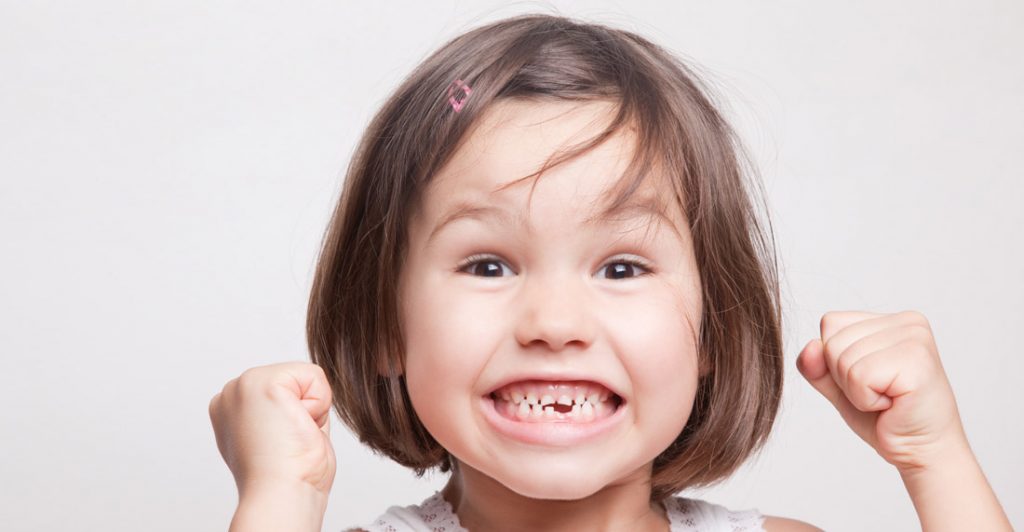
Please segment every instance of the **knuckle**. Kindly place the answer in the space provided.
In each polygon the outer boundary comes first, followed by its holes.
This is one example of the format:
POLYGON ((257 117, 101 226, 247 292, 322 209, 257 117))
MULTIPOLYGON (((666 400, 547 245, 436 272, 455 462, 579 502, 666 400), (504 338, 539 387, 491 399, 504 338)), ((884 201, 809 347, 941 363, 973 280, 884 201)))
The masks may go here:
POLYGON ((819 323, 819 326, 822 332, 824 331, 827 326, 832 320, 834 314, 834 310, 824 313, 819 323))
POLYGON ((867 365, 862 363, 863 359, 855 363, 850 366, 847 372, 848 383, 857 384, 864 382, 866 377, 867 365))
POLYGON ((932 364, 932 357, 930 351, 926 345, 914 340, 907 340, 898 345, 905 353, 907 357, 907 363, 912 365, 916 369, 924 368, 932 364))
POLYGON ((840 357, 836 365, 837 369, 841 375, 845 375, 848 380, 852 377, 851 373, 853 369, 856 365, 856 363, 851 362, 850 357, 840 357))
POLYGON ((911 348, 914 356, 920 364, 930 364, 932 361, 932 354, 927 345, 915 342, 911 348))
POLYGON ((932 335, 930 328, 921 324, 913 324, 908 326, 912 339, 924 344, 930 342, 932 335))
MULTIPOLYGON (((838 351, 837 343, 835 335, 823 343, 823 353, 826 359, 837 359, 841 358, 842 353, 838 351)), ((838 365, 838 359, 837 362, 838 365)))
POLYGON ((918 311, 914 310, 908 310, 900 313, 903 317, 908 319, 911 323, 925 327, 930 329, 930 326, 928 320, 924 314, 918 311))
POLYGON ((236 378, 236 384, 240 391, 245 392, 251 391, 258 388, 261 380, 260 373, 258 368, 249 368, 243 372, 240 376, 236 378))

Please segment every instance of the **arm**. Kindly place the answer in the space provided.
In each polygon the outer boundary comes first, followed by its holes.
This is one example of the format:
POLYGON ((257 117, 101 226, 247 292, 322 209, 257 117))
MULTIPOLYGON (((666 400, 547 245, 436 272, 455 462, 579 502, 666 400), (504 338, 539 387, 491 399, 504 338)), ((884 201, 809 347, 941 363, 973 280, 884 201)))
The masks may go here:
POLYGON ((239 377, 228 382, 210 402, 209 411, 219 450, 233 475, 238 489, 238 505, 230 526, 232 532, 276 531, 280 530, 320 532, 337 463, 329 436, 329 413, 331 405, 331 391, 323 370, 314 364, 289 362, 248 369, 239 377))
POLYGON ((797 361, 798 370, 818 391, 834 405, 851 429, 899 472, 920 519, 923 531, 966 530, 1000 531, 1013 529, 970 449, 951 386, 941 363, 931 326, 923 315, 915 311, 886 314, 847 311, 826 313, 821 320, 821 339, 814 339, 805 346, 797 361))
POLYGON ((899 472, 918 514, 923 531, 928 532, 971 530, 1012 531, 1012 527, 997 498, 969 447, 967 447, 943 460, 940 467, 925 467, 899 472))

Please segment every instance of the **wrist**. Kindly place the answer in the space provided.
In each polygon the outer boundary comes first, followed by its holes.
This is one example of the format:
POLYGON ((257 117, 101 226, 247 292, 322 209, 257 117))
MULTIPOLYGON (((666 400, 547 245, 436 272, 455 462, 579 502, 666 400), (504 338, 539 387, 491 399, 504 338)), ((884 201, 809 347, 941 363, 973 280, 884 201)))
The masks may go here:
POLYGON ((928 532, 973 530, 1013 531, 996 496, 968 445, 961 449, 933 455, 930 459, 910 468, 900 468, 899 472, 920 519, 923 531, 928 532))
POLYGON ((924 481, 932 477, 946 477, 979 468, 977 461, 968 443, 964 440, 946 446, 937 448, 930 453, 916 458, 906 465, 897 466, 897 470, 905 483, 924 481))
POLYGON ((307 483, 286 481, 261 481, 248 483, 239 486, 239 502, 231 524, 231 531, 288 530, 320 531, 327 504, 327 495, 307 483))

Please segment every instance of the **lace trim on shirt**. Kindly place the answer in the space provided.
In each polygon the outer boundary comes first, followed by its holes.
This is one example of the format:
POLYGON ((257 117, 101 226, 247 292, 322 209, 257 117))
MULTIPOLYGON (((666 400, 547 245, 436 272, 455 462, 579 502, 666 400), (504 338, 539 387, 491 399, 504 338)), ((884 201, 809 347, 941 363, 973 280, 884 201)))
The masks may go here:
MULTIPOLYGON (((451 506, 443 497, 439 490, 418 505, 412 505, 401 507, 392 507, 364 529, 368 532, 407 532, 411 530, 437 532, 469 532, 461 526, 451 506)), ((355 529, 350 529, 343 532, 349 532, 355 529)))
POLYGON ((427 525, 431 527, 432 532, 469 532, 461 526, 449 502, 443 498, 442 494, 439 490, 421 504, 417 512, 427 525))
POLYGON ((751 509, 736 511, 730 510, 720 505, 701 500, 690 499, 676 496, 665 499, 663 503, 670 522, 670 532, 701 532, 708 526, 712 524, 722 524, 728 526, 729 532, 764 532, 763 525, 764 516, 756 509, 751 509))
MULTIPOLYGON (((668 497, 663 502, 670 525, 671 532, 706 532, 706 527, 713 524, 722 524, 727 526, 729 532, 763 532, 764 516, 756 509, 733 511, 721 506, 706 501, 677 497, 668 497)), ((469 532, 460 523, 449 502, 444 499, 441 492, 437 491, 420 504, 406 507, 415 513, 432 532, 469 532)), ((373 529, 391 532, 401 532, 388 519, 388 515, 383 515, 373 523, 373 529)))

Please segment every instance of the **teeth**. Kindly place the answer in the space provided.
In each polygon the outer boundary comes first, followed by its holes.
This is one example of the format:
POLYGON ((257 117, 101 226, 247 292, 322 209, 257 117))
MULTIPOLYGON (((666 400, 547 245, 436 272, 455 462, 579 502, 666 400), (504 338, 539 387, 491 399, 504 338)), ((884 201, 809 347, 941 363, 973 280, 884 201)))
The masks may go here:
POLYGON ((492 395, 497 410, 509 418, 525 422, 568 422, 585 423, 606 417, 616 410, 617 405, 609 400, 613 394, 602 386, 584 381, 522 381, 495 391, 492 395))
POLYGON ((602 398, 599 392, 588 394, 577 385, 575 398, 570 393, 550 394, 542 394, 538 400, 536 392, 524 393, 523 389, 512 388, 494 392, 495 406, 504 416, 524 422, 565 422, 586 423, 609 416, 617 408, 615 404, 602 398))

